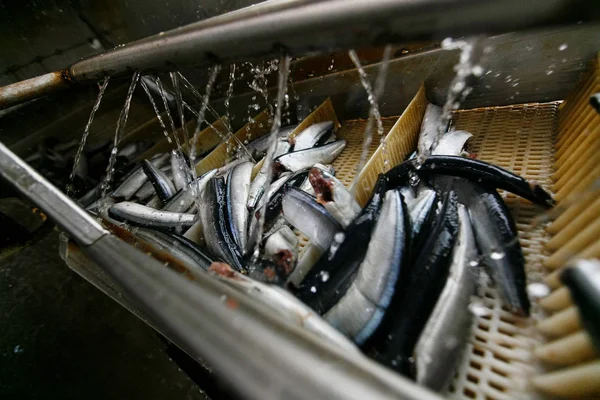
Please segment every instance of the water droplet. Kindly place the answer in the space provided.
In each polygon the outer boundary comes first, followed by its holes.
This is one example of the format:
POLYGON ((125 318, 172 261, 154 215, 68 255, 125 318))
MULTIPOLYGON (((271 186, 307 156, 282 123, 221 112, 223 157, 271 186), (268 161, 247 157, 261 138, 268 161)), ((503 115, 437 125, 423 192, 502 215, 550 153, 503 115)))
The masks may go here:
POLYGON ((533 298, 541 298, 547 296, 550 292, 550 288, 546 285, 542 283, 532 283, 527 286, 527 291, 530 297, 533 298))
POLYGON ((320 273, 321 279, 323 282, 327 282, 329 278, 329 273, 326 271, 321 271, 320 273))
POLYGON ((474 301, 469 304, 469 310, 476 316, 480 317, 490 315, 491 311, 480 301, 474 301))
POLYGON ((559 47, 559 51, 563 51, 567 49, 568 47, 569 46, 565 43, 561 44, 559 47))
POLYGON ((470 261, 469 264, 471 267, 477 267, 479 265, 478 261, 474 260, 472 261, 470 261))
POLYGON ((554 71, 550 69, 546 71, 546 75, 550 75, 553 74, 554 71))
POLYGON ((316 293, 317 291, 316 287, 314 286, 313 285, 310 289, 311 293, 316 293))
POLYGON ((472 69, 471 71, 474 76, 479 77, 482 75, 484 70, 483 69, 480 65, 475 65, 472 69))
POLYGON ((504 258, 505 257, 505 253, 503 252, 497 252, 495 251, 490 254, 490 258, 494 260, 499 260, 504 258))

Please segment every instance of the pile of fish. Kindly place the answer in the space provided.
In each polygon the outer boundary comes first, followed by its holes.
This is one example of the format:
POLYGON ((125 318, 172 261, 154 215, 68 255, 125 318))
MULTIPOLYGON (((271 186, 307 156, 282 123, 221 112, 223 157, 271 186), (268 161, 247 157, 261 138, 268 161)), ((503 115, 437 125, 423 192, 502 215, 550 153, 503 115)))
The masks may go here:
MULTIPOLYGON (((529 316, 524 260, 513 218, 496 189, 506 190, 545 207, 553 206, 553 199, 543 188, 499 167, 463 156, 465 144, 471 135, 463 131, 449 131, 438 137, 441 108, 429 105, 423 122, 416 156, 379 175, 369 202, 361 207, 330 166, 347 144, 335 138, 333 121, 314 124, 290 139, 292 127, 282 128, 270 150, 274 156, 271 183, 266 163, 252 180, 253 160, 239 159, 192 180, 185 156, 178 150, 146 160, 121 181, 109 197, 87 205, 89 209, 112 221, 138 227, 133 230, 141 239, 197 268, 239 277, 237 285, 261 285, 263 293, 274 287, 268 301, 282 302, 281 310, 289 310, 289 291, 368 355, 431 389, 444 390, 449 383, 471 327, 472 313, 469 309, 483 267, 498 288, 506 308, 519 316, 529 316), (301 253, 295 229, 310 240, 301 253), (258 234, 261 217, 264 221, 263 235, 258 234)), ((261 137, 248 145, 251 154, 258 158, 266 153, 269 142, 261 137)), ((338 336, 317 323, 307 328, 342 344, 338 336)))

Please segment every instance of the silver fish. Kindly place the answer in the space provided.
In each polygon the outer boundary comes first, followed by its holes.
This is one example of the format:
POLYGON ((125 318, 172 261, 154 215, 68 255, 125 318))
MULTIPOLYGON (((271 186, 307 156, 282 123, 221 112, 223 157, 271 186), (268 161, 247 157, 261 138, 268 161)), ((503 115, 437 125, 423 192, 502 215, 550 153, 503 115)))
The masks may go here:
POLYGON ((332 133, 334 124, 333 121, 326 121, 324 122, 317 123, 310 126, 298 134, 294 138, 294 151, 298 151, 311 148, 313 147, 323 139, 327 139, 328 135, 332 133))
MULTIPOLYGON (((263 163, 261 169, 252 182, 250 187, 247 206, 251 210, 253 210, 266 189, 264 189, 268 186, 266 181, 267 177, 267 166, 263 163)), ((291 144, 286 140, 282 139, 278 139, 276 142, 274 152, 274 158, 278 157, 288 152, 291 148, 291 144)))
POLYGON ((227 177, 227 194, 226 199, 229 218, 230 229, 237 244, 244 255, 246 252, 247 238, 248 212, 247 205, 252 169, 254 165, 252 162, 242 162, 231 169, 227 177))
POLYGON ((341 225, 345 229, 358 214, 361 210, 360 206, 356 201, 353 195, 348 190, 343 183, 333 176, 317 168, 314 167, 310 170, 308 178, 316 195, 317 201, 324 206, 341 225))
POLYGON ((429 104, 426 109, 421 126, 420 131, 417 149, 418 149, 418 154, 422 156, 429 156, 433 144, 437 135, 442 113, 442 108, 433 104, 429 104))
POLYGON ((351 355, 362 356, 359 349, 345 337, 338 332, 326 322, 317 314, 287 291, 274 285, 268 285, 249 278, 228 268, 226 272, 219 275, 222 281, 255 299, 260 305, 269 309, 289 323, 300 327, 322 339, 329 343, 340 347, 340 349, 351 355))
POLYGON ((408 229, 410 225, 406 215, 406 208, 398 191, 390 190, 386 194, 381 213, 376 224, 364 259, 359 268, 356 278, 344 296, 324 316, 326 320, 357 343, 361 344, 371 336, 380 323, 390 303, 395 291, 400 274, 405 262, 409 234, 408 229))
POLYGON ((288 284, 292 284, 293 286, 298 287, 311 269, 320 258, 323 254, 323 250, 318 246, 312 244, 308 244, 300 255, 297 264, 295 268, 288 278, 288 284))
POLYGON ((218 171, 214 169, 207 172, 188 185, 188 186, 177 193, 163 206, 163 211, 178 212, 187 212, 193 206, 196 196, 199 196, 203 191, 207 183, 218 171))
POLYGON ((341 230, 341 226, 339 224, 324 207, 318 204, 314 198, 298 189, 292 187, 285 195, 282 202, 283 215, 288 222, 307 236, 312 243, 320 248, 323 252, 328 250, 335 234, 341 230))
POLYGON ((286 276, 290 275, 294 268, 297 260, 298 250, 298 239, 291 229, 287 226, 283 226, 277 231, 271 235, 266 239, 264 249, 266 254, 271 260, 276 265, 284 271, 286 276))
POLYGON ((459 130, 455 130, 444 133, 439 140, 436 146, 432 149, 431 154, 434 155, 455 155, 457 156, 461 154, 466 143, 473 135, 467 131, 459 130))
POLYGON ((439 199, 437 193, 424 185, 419 185, 417 197, 412 201, 408 207, 411 223, 412 248, 417 253, 419 252, 421 247, 427 238, 432 228, 432 221, 434 217, 436 209, 439 199))
MULTIPOLYGON (((111 196, 115 198, 128 200, 132 198, 135 193, 140 189, 142 185, 146 182, 147 178, 141 166, 132 172, 121 184, 118 188, 114 190, 111 196)), ((166 153, 154 158, 150 161, 154 166, 159 168, 166 163, 170 155, 166 153)))
POLYGON ((132 224, 147 227, 161 228, 186 227, 190 227, 193 223, 196 216, 192 214, 176 213, 157 210, 140 204, 129 202, 121 202, 111 206, 108 211, 108 215, 116 220, 128 222, 132 224))
MULTIPOLYGON (((333 176, 335 176, 335 171, 332 165, 330 164, 326 164, 328 165, 318 163, 313 166, 313 168, 317 168, 333 176)), ((316 196, 316 195, 312 186, 309 179, 307 178, 299 187, 299 188, 312 196, 316 196)))
MULTIPOLYGON (((140 202, 146 201, 152 196, 156 195, 156 191, 151 181, 146 181, 139 190, 135 193, 134 198, 140 202)), ((164 166, 159 169, 164 172, 166 176, 170 179, 172 179, 172 170, 169 164, 164 166)))
POLYGON ((149 229, 139 228, 134 232, 137 237, 147 242, 157 249, 170 255, 191 267, 192 272, 207 271, 213 260, 206 254, 205 254, 196 246, 191 245, 187 240, 181 238, 180 236, 149 229))
POLYGON ((175 188, 171 180, 167 176, 164 172, 154 166, 153 164, 146 160, 142 160, 142 167, 145 173, 148 178, 152 183, 156 192, 161 200, 165 203, 176 193, 175 188))
POLYGON ((173 182, 176 190, 180 190, 188 185, 190 181, 189 168, 180 152, 174 149, 171 153, 171 168, 173 176, 173 182))
POLYGON ((275 160, 276 167, 284 170, 295 171, 313 166, 317 163, 328 164, 334 161, 344 149, 346 145, 346 140, 338 140, 334 142, 320 146, 304 150, 291 152, 278 157, 275 160))
POLYGON ((429 319, 415 347, 414 354, 417 383, 436 391, 441 391, 445 389, 454 374, 454 367, 459 361, 471 328, 472 320, 472 314, 468 309, 471 298, 475 293, 478 273, 477 266, 473 267, 471 263, 477 259, 477 249, 467 210, 463 205, 458 204, 459 229, 458 236, 453 251, 451 264, 448 278, 443 290, 429 319))

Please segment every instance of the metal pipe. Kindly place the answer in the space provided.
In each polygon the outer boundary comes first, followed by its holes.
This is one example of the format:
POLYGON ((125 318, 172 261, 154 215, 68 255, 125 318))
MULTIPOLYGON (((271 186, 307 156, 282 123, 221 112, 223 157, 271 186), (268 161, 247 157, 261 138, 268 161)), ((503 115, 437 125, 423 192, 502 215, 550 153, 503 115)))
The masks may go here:
POLYGON ((280 397, 302 399, 326 398, 331 399, 374 399, 441 400, 440 397, 358 353, 346 351, 323 341, 307 332, 276 317, 276 313, 251 299, 243 292, 235 290, 207 273, 197 274, 191 280, 165 267, 162 263, 119 239, 102 228, 97 222, 0 142, 0 175, 13 183, 20 192, 38 205, 79 243, 82 251, 118 282, 134 305, 152 318, 152 322, 195 358, 206 362, 244 398, 259 399, 280 397))
POLYGON ((68 69, 49 73, 36 77, 8 85, 0 88, 0 109, 6 108, 34 99, 41 97, 66 88, 70 86, 71 82, 68 69))
MULTIPOLYGON (((80 61, 69 68, 71 78, 80 83, 96 81, 107 75, 116 76, 140 69, 144 73, 178 69, 183 67, 224 63, 279 55, 282 50, 294 55, 310 52, 375 45, 409 40, 438 39, 451 35, 504 33, 510 31, 599 19, 600 4, 583 0, 547 0, 539 2, 516 0, 379 0, 375 2, 360 0, 278 0, 263 3, 146 38, 80 61)), ((55 83, 49 82, 47 92, 61 88, 55 83)), ((10 97, 1 94, 13 85, 0 89, 0 99, 10 97)), ((6 103, 0 102, 0 108, 6 107, 6 103)))

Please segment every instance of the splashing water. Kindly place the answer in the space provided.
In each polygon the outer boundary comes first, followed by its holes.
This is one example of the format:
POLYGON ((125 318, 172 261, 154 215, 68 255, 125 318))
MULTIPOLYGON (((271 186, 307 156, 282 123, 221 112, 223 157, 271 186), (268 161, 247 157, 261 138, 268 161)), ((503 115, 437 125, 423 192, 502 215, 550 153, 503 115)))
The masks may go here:
POLYGON ((360 158, 357 166, 354 180, 351 186, 352 193, 355 192, 359 175, 365 165, 370 145, 372 141, 372 133, 373 121, 375 121, 377 126, 377 131, 381 141, 381 145, 384 158, 384 168, 389 167, 389 161, 387 155, 387 145, 385 141, 383 126, 378 104, 378 100, 382 93, 384 86, 387 73, 389 59, 391 55, 391 46, 387 45, 385 49, 374 91, 354 49, 349 51, 349 56, 356 67, 363 87, 367 94, 370 106, 369 115, 369 119, 365 128, 363 146, 360 158))
POLYGON ((227 122, 229 130, 231 131, 230 112, 230 101, 233 94, 235 78, 236 65, 231 63, 230 68, 229 79, 229 83, 228 87, 224 101, 225 110, 225 114, 227 118, 227 122))
POLYGON ((146 79, 152 79, 148 76, 143 76, 140 82, 141 85, 148 97, 153 109, 154 110, 160 125, 163 130, 164 135, 166 138, 169 144, 171 144, 172 140, 169 135, 167 128, 164 122, 152 95, 147 84, 146 79))
MULTIPOLYGON (((197 98, 201 101, 201 107, 205 104, 205 109, 200 111, 204 112, 209 111, 212 116, 217 120, 221 117, 214 108, 208 102, 204 103, 204 98, 192 84, 182 74, 178 72, 178 78, 189 91, 197 98)), ((249 160, 252 160, 251 154, 236 136, 232 132, 229 124, 225 125, 226 133, 224 137, 220 130, 215 130, 223 142, 232 141, 237 143, 237 147, 239 152, 243 153, 243 157, 249 160)), ((200 120, 204 121, 204 114, 201 115, 200 112, 193 111, 194 115, 200 120)), ((187 108, 188 106, 184 101, 183 105, 187 108)), ((195 129, 199 129, 198 125, 195 129)))
POLYGON ((268 80, 267 76, 273 72, 278 70, 279 66, 278 67, 279 60, 272 60, 264 64, 262 63, 254 67, 250 62, 246 63, 250 66, 250 70, 253 75, 253 80, 248 84, 250 88, 261 95, 270 111, 271 115, 275 114, 274 113, 273 107, 269 101, 268 96, 268 80))
MULTIPOLYGON (((267 191, 268 186, 271 182, 273 173, 272 168, 274 157, 274 152, 278 135, 281 125, 281 114, 284 98, 286 92, 290 61, 290 57, 286 55, 281 57, 279 68, 278 85, 278 89, 276 105, 272 129, 269 138, 268 151, 264 160, 264 164, 266 171, 265 191, 267 191)), ((261 196, 259 210, 260 217, 258 223, 256 235, 261 239, 263 232, 266 213, 266 208, 268 201, 268 196, 261 196)), ((261 240, 257 240, 253 254, 254 264, 259 256, 261 240)))
POLYGON ((427 151, 427 154, 419 155, 416 160, 421 163, 426 158, 430 155, 431 148, 435 148, 441 137, 446 131, 451 119, 452 112, 460 107, 460 103, 468 96, 473 89, 467 85, 467 80, 471 75, 480 76, 484 69, 477 63, 479 57, 475 55, 475 49, 479 43, 479 38, 471 38, 464 40, 454 40, 451 38, 445 38, 441 44, 442 48, 446 50, 454 50, 459 49, 461 52, 459 61, 454 67, 456 74, 450 84, 446 101, 443 107, 437 132, 432 145, 427 151))
POLYGON ((81 157, 89 135, 89 131, 94 118, 95 114, 99 108, 103 96, 110 80, 110 76, 107 76, 99 87, 99 92, 97 98, 93 107, 91 111, 81 139, 76 154, 74 158, 73 168, 69 178, 70 183, 67 185, 66 190, 67 196, 72 192, 74 179, 81 157))
POLYGON ((172 116, 171 115, 170 109, 167 98, 165 89, 159 77, 156 77, 156 83, 159 89, 160 96, 161 96, 166 113, 170 124, 175 141, 178 151, 181 151, 182 149, 181 143, 177 134, 175 124, 172 116))
POLYGON ((205 115, 213 85, 220 70, 220 65, 216 65, 211 68, 208 81, 205 88, 205 93, 202 97, 200 108, 198 112, 198 118, 195 130, 192 139, 190 143, 190 150, 189 154, 190 162, 191 173, 194 178, 196 177, 195 167, 195 163, 197 152, 196 146, 198 140, 198 136, 200 132, 200 128, 205 121, 205 115))
POLYGON ((140 78, 140 74, 137 70, 133 75, 127 94, 124 106, 121 112, 117 124, 113 144, 106 171, 106 175, 101 185, 102 193, 102 198, 106 198, 109 187, 113 176, 117 153, 119 144, 123 134, 128 117, 132 98, 135 88, 140 78))
POLYGON ((172 83, 174 91, 176 104, 178 113, 180 118, 180 122, 182 133, 183 133, 184 143, 187 144, 189 143, 189 138, 186 126, 185 119, 182 94, 179 84, 179 79, 177 73, 173 72, 169 73, 172 83))

